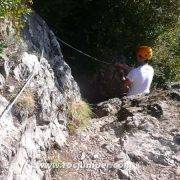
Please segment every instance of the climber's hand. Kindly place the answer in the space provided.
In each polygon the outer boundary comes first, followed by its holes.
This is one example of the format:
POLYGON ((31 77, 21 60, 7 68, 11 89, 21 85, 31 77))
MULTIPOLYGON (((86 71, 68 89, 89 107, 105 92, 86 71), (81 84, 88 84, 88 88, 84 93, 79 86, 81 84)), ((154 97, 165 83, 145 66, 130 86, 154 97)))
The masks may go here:
POLYGON ((131 86, 132 86, 132 82, 128 79, 126 77, 123 81, 123 86, 124 92, 128 92, 131 86))
POLYGON ((130 87, 131 87, 132 83, 127 77, 126 80, 125 78, 123 82, 125 86, 130 87))

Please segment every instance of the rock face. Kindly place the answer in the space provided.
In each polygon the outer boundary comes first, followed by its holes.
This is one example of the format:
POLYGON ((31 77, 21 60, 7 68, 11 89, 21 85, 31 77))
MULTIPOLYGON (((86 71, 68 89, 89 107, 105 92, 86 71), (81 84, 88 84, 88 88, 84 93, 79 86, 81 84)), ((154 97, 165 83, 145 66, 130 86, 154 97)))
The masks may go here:
POLYGON ((29 85, 8 114, 5 119, 0 121, 0 177, 7 179, 41 179, 50 177, 50 169, 45 167, 41 167, 41 164, 46 162, 47 156, 47 151, 54 145, 61 147, 66 140, 68 134, 66 129, 67 115, 67 106, 70 101, 77 101, 81 99, 80 92, 77 84, 72 77, 70 68, 66 63, 63 58, 60 47, 53 32, 49 29, 47 25, 37 14, 30 17, 26 17, 27 25, 22 32, 23 40, 18 41, 15 36, 10 22, 6 21, 1 22, 0 32, 7 46, 3 54, 0 59, 2 65, 0 73, 0 87, 2 96, 0 98, 0 114, 3 112, 9 103, 9 100, 13 99, 33 72, 35 75, 29 85), (11 89, 11 94, 8 90, 11 89))
POLYGON ((57 152, 60 156, 59 159, 63 165, 63 167, 71 167, 67 169, 55 169, 53 175, 55 179, 65 180, 63 179, 73 180, 73 176, 80 180, 83 174, 84 179, 108 179, 147 180, 171 180, 180 179, 179 169, 180 165, 180 134, 179 109, 180 103, 172 98, 171 94, 175 89, 171 89, 168 91, 156 91, 147 96, 137 96, 127 97, 120 99, 117 98, 108 100, 97 105, 95 111, 98 117, 91 120, 91 126, 85 131, 77 133, 77 136, 68 138, 66 146, 57 152))

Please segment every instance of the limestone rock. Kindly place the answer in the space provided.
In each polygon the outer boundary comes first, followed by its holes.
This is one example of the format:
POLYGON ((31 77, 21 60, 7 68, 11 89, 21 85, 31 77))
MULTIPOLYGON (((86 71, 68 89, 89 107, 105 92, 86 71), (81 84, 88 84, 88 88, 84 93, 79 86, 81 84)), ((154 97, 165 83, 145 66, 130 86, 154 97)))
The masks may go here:
POLYGON ((15 86, 11 85, 7 86, 6 85, 6 89, 9 93, 13 93, 15 89, 15 86))
MULTIPOLYGON (((3 169, 1 177, 9 180, 12 179, 16 180, 23 179, 29 180, 34 179, 40 180, 46 178, 50 178, 50 168, 41 168, 48 158, 47 150, 51 149, 51 144, 54 143, 61 147, 65 143, 68 136, 66 125, 67 119, 67 108, 69 101, 75 101, 81 99, 80 91, 78 86, 71 74, 71 70, 63 58, 59 44, 54 34, 48 27, 44 20, 36 14, 26 17, 27 25, 22 33, 23 35, 22 43, 18 44, 14 38, 14 32, 12 26, 6 21, 1 24, 0 32, 3 38, 8 42, 11 49, 6 52, 8 53, 6 60, 6 69, 5 71, 8 78, 8 83, 6 87, 2 86, 5 96, 12 100, 22 88, 34 69, 34 77, 29 84, 18 100, 22 107, 26 108, 27 114, 22 108, 18 108, 17 104, 14 105, 7 116, 3 121, 0 121, 0 133, 1 137, 0 146, 0 169, 3 169), (8 36, 4 30, 7 26, 10 30, 8 36), (16 54, 17 57, 13 58, 12 54, 16 54), (58 108, 62 106, 62 111, 58 108), (44 52, 41 59, 42 51, 44 52), (14 87, 13 90, 9 87, 14 87)), ((0 96, 0 115, 9 103, 5 98, 0 96)))
POLYGON ((111 99, 107 101, 97 104, 97 105, 94 109, 95 114, 99 117, 101 117, 114 114, 115 115, 121 108, 122 101, 120 99, 116 98, 112 99, 111 99))
POLYGON ((0 89, 3 89, 5 82, 5 80, 2 74, 0 74, 0 89))

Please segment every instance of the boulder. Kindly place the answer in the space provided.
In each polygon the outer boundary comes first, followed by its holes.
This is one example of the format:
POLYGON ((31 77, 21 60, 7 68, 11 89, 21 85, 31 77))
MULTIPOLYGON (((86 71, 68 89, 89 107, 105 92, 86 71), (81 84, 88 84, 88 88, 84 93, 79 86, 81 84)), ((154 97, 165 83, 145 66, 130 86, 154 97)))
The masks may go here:
POLYGON ((119 98, 115 98, 104 102, 102 102, 98 104, 94 107, 94 113, 99 117, 101 117, 109 115, 113 115, 117 114, 120 109, 121 109, 122 102, 119 98))

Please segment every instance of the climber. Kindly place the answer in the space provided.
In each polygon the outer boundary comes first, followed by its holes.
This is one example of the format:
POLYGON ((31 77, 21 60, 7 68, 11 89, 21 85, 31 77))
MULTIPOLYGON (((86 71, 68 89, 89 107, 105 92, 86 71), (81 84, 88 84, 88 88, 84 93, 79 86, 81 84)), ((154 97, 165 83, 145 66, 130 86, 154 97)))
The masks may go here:
POLYGON ((129 72, 125 78, 124 76, 124 85, 126 89, 127 93, 128 96, 132 95, 143 94, 147 94, 150 92, 150 88, 154 74, 154 71, 152 67, 148 63, 152 57, 152 50, 150 47, 146 46, 141 46, 138 48, 137 55, 137 67, 133 68, 132 68, 125 64, 117 64, 115 65, 116 67, 124 70, 129 72))

